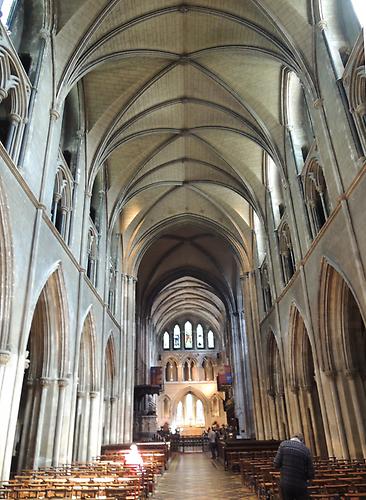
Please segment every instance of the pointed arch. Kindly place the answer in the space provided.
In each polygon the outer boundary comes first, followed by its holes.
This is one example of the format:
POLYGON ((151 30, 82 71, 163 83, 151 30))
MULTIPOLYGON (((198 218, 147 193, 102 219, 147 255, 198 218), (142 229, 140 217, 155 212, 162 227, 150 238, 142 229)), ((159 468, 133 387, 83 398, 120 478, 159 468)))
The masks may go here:
POLYGON ((59 405, 61 400, 58 396, 67 383, 67 376, 69 372, 68 343, 68 312, 65 287, 62 272, 58 262, 51 272, 39 295, 34 308, 29 334, 24 336, 20 352, 27 349, 29 356, 29 368, 24 375, 22 390, 18 414, 16 440, 14 447, 17 451, 17 468, 34 467, 56 464, 63 457, 65 452, 61 445, 61 436, 64 423, 61 419, 57 419, 57 411, 53 411, 57 400, 59 405), (48 424, 44 426, 44 415, 48 415, 48 424))
POLYGON ((337 270, 331 263, 323 259, 320 276, 319 309, 319 321, 321 345, 321 367, 325 372, 342 371, 350 372, 357 370, 364 372, 364 358, 366 346, 366 332, 364 315, 350 284, 342 272, 337 270))
POLYGON ((94 318, 91 310, 89 310, 83 323, 82 331, 80 341, 79 368, 79 384, 80 390, 88 390, 93 391, 97 390, 98 384, 98 375, 96 359, 96 339, 94 318))

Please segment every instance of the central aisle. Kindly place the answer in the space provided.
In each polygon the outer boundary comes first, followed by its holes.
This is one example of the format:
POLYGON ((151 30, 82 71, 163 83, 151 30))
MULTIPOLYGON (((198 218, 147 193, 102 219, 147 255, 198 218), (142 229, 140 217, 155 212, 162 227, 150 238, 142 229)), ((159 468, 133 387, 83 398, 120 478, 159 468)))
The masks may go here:
POLYGON ((169 468, 160 480, 153 498, 157 500, 187 500, 191 499, 202 500, 234 500, 246 498, 257 499, 256 495, 243 487, 241 481, 239 474, 233 474, 224 470, 222 465, 217 461, 210 460, 209 455, 202 453, 175 454, 169 465, 169 468))

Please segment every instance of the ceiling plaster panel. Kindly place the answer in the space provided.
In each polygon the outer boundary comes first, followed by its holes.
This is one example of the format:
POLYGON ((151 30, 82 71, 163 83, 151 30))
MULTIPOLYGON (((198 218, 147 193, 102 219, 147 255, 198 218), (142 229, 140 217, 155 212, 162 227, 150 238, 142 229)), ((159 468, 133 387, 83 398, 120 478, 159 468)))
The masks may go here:
POLYGON ((197 134, 201 137, 205 139, 211 144, 217 148, 227 162, 233 166, 237 173, 241 176, 243 180, 247 179, 256 183, 262 183, 262 149, 251 140, 238 134, 239 133, 216 130, 202 130, 197 134))
POLYGON ((205 104, 195 103, 178 103, 173 105, 165 106, 143 116, 128 127, 121 136, 124 137, 145 130, 161 128, 174 128, 183 130, 192 129, 203 127, 223 127, 234 128, 248 133, 251 131, 239 119, 231 115, 216 108, 211 108, 205 104))
POLYGON ((108 175, 110 188, 108 192, 109 206, 109 210, 113 209, 116 198, 133 176, 135 170, 138 164, 144 160, 156 147, 170 136, 166 134, 153 134, 153 135, 137 138, 125 144, 114 152, 108 160, 108 175))
MULTIPOLYGON (((150 160, 139 172, 136 177, 137 178, 147 173, 151 169, 178 158, 191 158, 212 164, 225 171, 231 176, 236 177, 235 172, 216 154, 205 144, 196 137, 188 135, 189 136, 184 136, 178 137, 150 160)), ((238 176, 236 180, 240 180, 238 176)))
POLYGON ((238 93, 245 102, 254 109, 266 124, 277 124, 280 120, 280 87, 282 66, 278 62, 263 57, 245 56, 235 53, 217 54, 200 58, 201 63, 217 74, 238 93))
POLYGON ((161 103, 178 98, 188 98, 201 99, 205 101, 211 102, 240 114, 243 118, 250 119, 250 114, 225 90, 218 84, 198 69, 190 64, 182 64, 174 67, 142 94, 131 107, 122 117, 121 122, 127 121, 144 110, 161 103))
POLYGON ((156 168, 150 173, 141 178, 136 184, 134 184, 129 193, 139 190, 153 183, 156 184, 160 182, 170 182, 174 183, 183 182, 196 184, 200 186, 205 183, 216 183, 220 185, 227 185, 237 190, 241 190, 241 186, 224 172, 214 167, 205 165, 195 162, 185 160, 167 164, 163 166, 156 168))
POLYGON ((225 206, 225 210, 230 210, 230 214, 233 218, 235 217, 237 222, 241 225, 245 224, 250 227, 250 205, 243 197, 235 192, 224 187, 212 184, 203 184, 198 188, 206 193, 211 198, 216 201, 216 203, 225 206))
MULTIPOLYGON (((98 32, 91 39, 92 43, 102 35, 107 33, 130 20, 138 18, 142 15, 166 8, 175 7, 180 4, 177 0, 147 0, 123 0, 118 3, 105 18, 99 27, 98 32)), ((194 6, 205 7, 209 9, 215 9, 224 12, 230 13, 244 19, 246 19, 262 26, 266 26, 269 31, 277 32, 276 27, 268 22, 268 18, 255 6, 253 2, 243 2, 239 0, 189 0, 184 3, 188 6, 194 6)))
POLYGON ((236 22, 220 17, 195 12, 184 14, 173 12, 168 14, 148 19, 142 23, 136 24, 123 31, 115 33, 113 37, 104 41, 102 45, 96 47, 84 62, 91 62, 111 54, 134 49, 160 50, 178 54, 190 54, 194 52, 213 47, 232 45, 238 45, 256 47, 261 49, 274 50, 280 53, 270 41, 257 32, 236 22))
MULTIPOLYGON (((149 230, 158 222, 168 218, 173 218, 178 215, 183 214, 195 214, 200 217, 207 217, 211 220, 213 220, 219 224, 225 224, 236 236, 240 238, 240 236, 233 225, 227 220, 221 210, 208 201, 207 199, 185 186, 181 186, 171 191, 150 209, 148 215, 143 222, 138 231, 138 235, 142 235, 145 231, 149 230)), ((137 204, 140 196, 136 196, 136 202, 137 204)))
POLYGON ((88 74, 84 79, 85 98, 88 121, 89 131, 99 119, 104 123, 110 124, 115 117, 116 113, 132 98, 143 85, 147 81, 168 63, 165 59, 144 58, 140 57, 138 65, 135 58, 131 58, 113 62, 113 64, 104 64, 88 74))

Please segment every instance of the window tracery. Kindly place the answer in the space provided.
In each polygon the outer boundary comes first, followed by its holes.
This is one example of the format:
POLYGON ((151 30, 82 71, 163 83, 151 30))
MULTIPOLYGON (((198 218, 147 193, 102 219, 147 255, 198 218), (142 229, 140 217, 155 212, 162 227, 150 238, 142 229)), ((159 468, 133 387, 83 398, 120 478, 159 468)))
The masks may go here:
POLYGON ((52 205, 51 212, 51 220, 64 240, 68 243, 70 226, 70 222, 72 206, 73 179, 66 163, 63 158, 61 151, 59 151, 58 167, 55 179, 52 205))
POLYGON ((17 57, 11 53, 12 48, 9 41, 9 47, 1 44, 6 42, 6 36, 4 32, 4 27, 0 24, 0 30, 5 37, 0 38, 0 140, 15 164, 19 156, 21 142, 28 113, 28 106, 30 83, 28 78, 24 70, 17 57))
POLYGON ((311 159, 305 166, 302 176, 304 188, 304 194, 306 206, 308 212, 312 235, 314 238, 328 218, 330 212, 328 195, 326 183, 323 173, 323 170, 316 159, 311 159))
POLYGON ((181 326, 178 323, 174 325, 173 331, 166 330, 162 335, 161 341, 163 350, 175 349, 174 350, 186 349, 190 350, 195 348, 200 350, 203 349, 215 349, 215 335, 211 329, 207 331, 206 327, 204 328, 202 324, 198 323, 195 327, 191 321, 186 321, 181 330, 181 326), (182 329, 184 335, 182 340, 182 329))

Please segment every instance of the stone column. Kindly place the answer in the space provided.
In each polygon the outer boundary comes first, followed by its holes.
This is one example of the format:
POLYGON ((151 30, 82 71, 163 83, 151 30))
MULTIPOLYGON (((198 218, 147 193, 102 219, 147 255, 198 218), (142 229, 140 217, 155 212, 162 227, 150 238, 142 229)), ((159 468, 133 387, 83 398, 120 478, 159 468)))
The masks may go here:
POLYGON ((46 410, 48 390, 51 382, 51 379, 43 377, 39 379, 40 389, 40 404, 39 409, 38 418, 35 441, 34 460, 33 465, 36 469, 40 464, 40 455, 43 435, 43 431, 45 424, 46 410))
POLYGON ((34 380, 28 377, 26 384, 27 389, 26 392, 26 404, 24 416, 24 421, 23 430, 20 443, 18 462, 17 468, 18 472, 27 466, 26 457, 30 440, 30 426, 32 415, 34 396, 35 387, 34 380))
POLYGON ((337 377, 333 372, 328 372, 327 375, 331 391, 337 425, 339 438, 342 450, 343 458, 349 459, 349 451, 348 447, 346 434, 344 426, 343 418, 339 398, 338 391, 335 378, 337 377))
POLYGON ((60 453, 62 434, 65 400, 65 389, 68 384, 68 379, 58 379, 58 404, 57 409, 56 422, 54 442, 52 464, 54 466, 58 466, 60 457, 60 453))
POLYGON ((110 424, 111 420, 110 415, 110 405, 111 405, 110 401, 110 397, 108 395, 104 397, 104 444, 110 444, 110 424))
POLYGON ((135 378, 135 345, 136 341, 135 332, 135 303, 136 279, 132 276, 127 276, 127 303, 128 303, 126 319, 126 335, 127 339, 126 344, 126 352, 127 356, 126 363, 125 398, 124 432, 124 441, 129 443, 132 439, 133 409, 134 402, 133 398, 135 378))
POLYGON ((294 432, 300 432, 304 434, 304 427, 302 419, 302 413, 300 408, 299 395, 299 387, 297 386, 291 386, 290 390, 292 392, 295 405, 296 417, 296 428, 293 429, 294 432))
POLYGON ((359 380, 359 373, 355 371, 349 371, 345 373, 348 382, 348 386, 350 390, 357 426, 358 433, 360 438, 360 443, 362 450, 363 456, 366 457, 366 434, 365 415, 361 407, 360 402, 360 397, 362 397, 357 386, 357 380, 359 380))
POLYGON ((274 439, 279 439, 278 424, 278 423, 275 400, 275 395, 273 391, 268 391, 269 413, 269 418, 271 429, 271 438, 274 439))
POLYGON ((88 441, 87 460, 89 461, 96 458, 96 447, 98 430, 97 427, 97 400, 98 392, 94 391, 90 391, 88 395, 89 397, 89 408, 88 437, 88 441))
POLYGON ((110 443, 113 444, 117 443, 116 435, 117 419, 117 412, 118 396, 112 396, 110 399, 111 408, 110 429, 110 443))
POLYGON ((230 315, 230 323, 232 351, 232 356, 233 364, 232 368, 233 382, 233 390, 235 405, 235 413, 239 423, 239 431, 244 429, 247 433, 245 417, 245 409, 244 392, 248 389, 245 386, 245 378, 243 372, 244 357, 242 351, 240 343, 240 336, 238 320, 238 313, 233 311, 230 315))
POLYGON ((118 442, 123 444, 124 436, 124 426, 125 402, 126 362, 126 345, 127 339, 126 326, 127 292, 127 276, 122 273, 121 276, 121 302, 120 307, 121 315, 120 319, 121 329, 121 337, 119 359, 119 371, 120 375, 119 380, 119 394, 120 398, 119 401, 118 424, 118 442))

